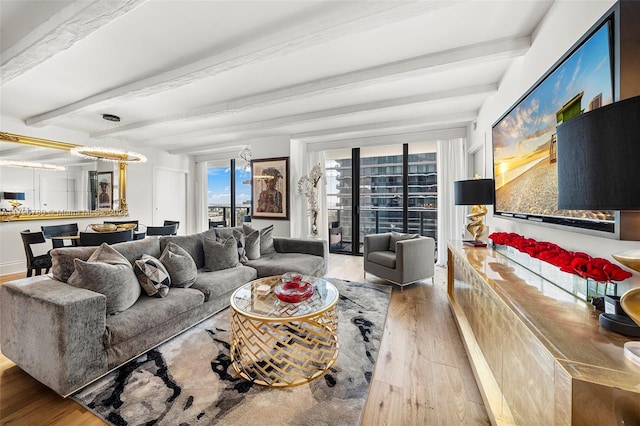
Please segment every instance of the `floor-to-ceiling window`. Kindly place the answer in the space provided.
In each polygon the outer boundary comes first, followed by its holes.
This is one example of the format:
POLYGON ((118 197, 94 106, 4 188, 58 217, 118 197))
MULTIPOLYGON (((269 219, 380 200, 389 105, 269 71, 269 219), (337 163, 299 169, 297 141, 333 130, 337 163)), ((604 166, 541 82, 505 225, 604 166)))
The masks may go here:
POLYGON ((232 160, 228 166, 218 167, 209 167, 207 172, 208 194, 208 216, 210 227, 221 226, 234 226, 242 223, 245 215, 250 215, 251 195, 251 172, 249 168, 240 166, 241 167, 235 167, 235 161, 232 160), (230 173, 233 168, 235 173, 230 173))
POLYGON ((371 147, 349 150, 326 151, 327 195, 330 251, 334 253, 362 253, 364 235, 393 231, 414 233, 437 238, 437 177, 436 170, 437 160, 435 143, 416 143, 411 144, 371 147), (352 185, 355 179, 359 185, 352 185))

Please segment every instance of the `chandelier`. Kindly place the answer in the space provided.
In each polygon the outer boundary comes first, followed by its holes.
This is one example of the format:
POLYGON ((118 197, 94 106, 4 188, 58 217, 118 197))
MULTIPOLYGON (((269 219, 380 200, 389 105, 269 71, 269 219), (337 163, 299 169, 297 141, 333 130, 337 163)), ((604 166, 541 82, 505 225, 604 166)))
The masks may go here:
MULTIPOLYGON (((90 146, 78 146, 71 149, 70 152, 73 155, 84 158, 119 163, 143 163, 147 161, 146 157, 144 155, 134 152, 104 147, 90 146)), ((103 119, 116 123, 120 122, 120 117, 110 114, 103 114, 103 119)))

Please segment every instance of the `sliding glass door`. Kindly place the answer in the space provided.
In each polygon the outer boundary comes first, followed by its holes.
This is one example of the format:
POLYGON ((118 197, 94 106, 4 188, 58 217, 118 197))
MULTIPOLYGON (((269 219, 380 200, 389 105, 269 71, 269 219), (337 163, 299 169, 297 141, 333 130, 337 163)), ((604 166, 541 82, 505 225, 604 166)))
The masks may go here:
POLYGON ((437 178, 436 169, 437 161, 435 143, 418 143, 412 144, 358 148, 351 150, 326 151, 327 195, 330 252, 335 253, 362 254, 364 235, 394 231, 413 233, 437 238, 437 178))

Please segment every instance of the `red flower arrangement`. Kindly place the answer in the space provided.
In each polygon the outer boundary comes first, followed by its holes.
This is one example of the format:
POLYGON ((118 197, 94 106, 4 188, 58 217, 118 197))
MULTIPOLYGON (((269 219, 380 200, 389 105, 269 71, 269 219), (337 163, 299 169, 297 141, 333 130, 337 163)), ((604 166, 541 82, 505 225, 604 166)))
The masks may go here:
POLYGON ((530 256, 546 262, 558 267, 565 272, 575 274, 584 278, 589 278, 599 282, 605 282, 622 281, 632 276, 631 273, 603 258, 592 257, 585 253, 581 252, 572 252, 564 249, 553 243, 547 242, 539 242, 530 238, 526 238, 516 233, 500 232, 495 232, 488 236, 495 244, 513 247, 521 252, 526 253, 530 256))

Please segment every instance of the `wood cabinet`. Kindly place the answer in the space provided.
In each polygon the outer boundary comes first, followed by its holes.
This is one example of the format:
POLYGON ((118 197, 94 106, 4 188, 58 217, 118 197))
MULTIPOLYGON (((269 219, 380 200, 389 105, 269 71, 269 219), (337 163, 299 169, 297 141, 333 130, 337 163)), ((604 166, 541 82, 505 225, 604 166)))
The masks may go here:
POLYGON ((543 425, 594 425, 640 424, 640 368, 624 357, 623 344, 630 339, 600 327, 596 310, 589 304, 568 293, 489 248, 475 248, 464 246, 459 242, 448 242, 448 295, 451 308, 491 420, 494 424, 543 425))

